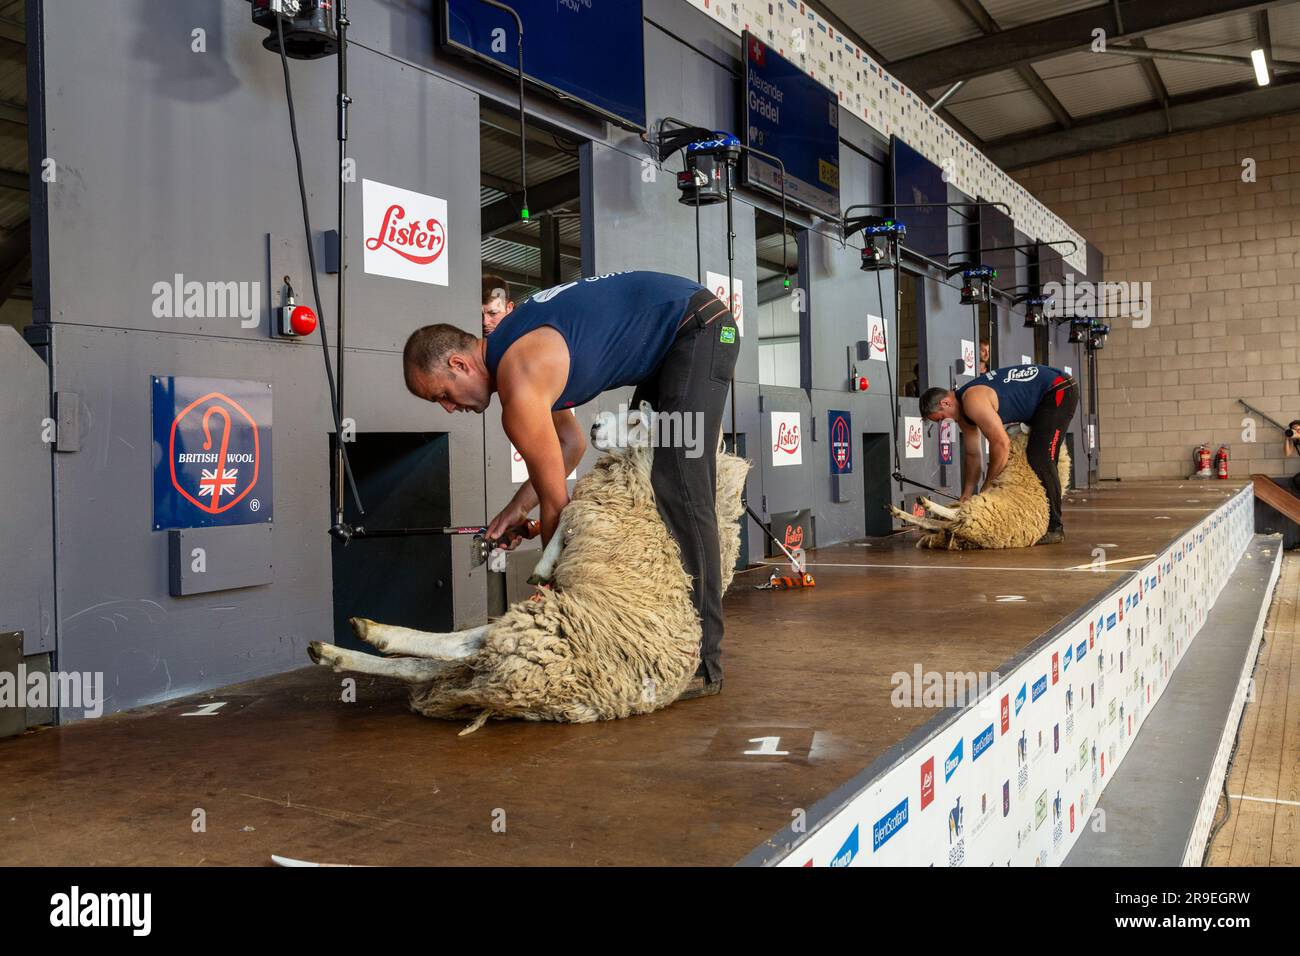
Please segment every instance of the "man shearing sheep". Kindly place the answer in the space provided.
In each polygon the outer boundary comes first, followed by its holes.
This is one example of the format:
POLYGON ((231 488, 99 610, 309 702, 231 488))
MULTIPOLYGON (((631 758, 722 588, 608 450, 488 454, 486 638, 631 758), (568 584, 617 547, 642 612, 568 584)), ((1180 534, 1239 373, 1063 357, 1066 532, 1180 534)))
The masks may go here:
POLYGON ((529 478, 488 526, 488 536, 514 546, 528 514, 540 504, 543 543, 553 537, 568 499, 566 477, 584 456, 585 434, 570 410, 615 387, 636 385, 631 408, 645 400, 668 421, 701 421, 693 448, 682 433, 667 442, 660 433, 651 473, 658 511, 680 548, 702 629, 701 668, 683 698, 718 693, 722 683, 720 645, 723 635, 720 552, 715 503, 716 451, 726 399, 737 357, 738 331, 724 302, 692 280, 655 272, 625 272, 581 279, 544 290, 504 315, 488 337, 480 339, 450 324, 427 325, 411 334, 404 349, 404 375, 409 391, 450 411, 485 412, 494 392, 501 399, 503 428, 527 465, 529 478))
POLYGON ((962 502, 975 495, 981 470, 980 435, 988 441, 989 460, 984 489, 1005 469, 1011 441, 1004 426, 1015 423, 1028 424, 1030 431, 1026 452, 1029 463, 1045 489, 1049 505, 1049 528, 1037 544, 1060 543, 1064 538, 1061 516, 1061 488, 1057 465, 1061 444, 1078 404, 1078 387, 1076 379, 1046 365, 1016 365, 986 372, 955 391, 939 388, 928 389, 921 398, 920 411, 927 420, 937 422, 953 418, 964 433, 962 502))

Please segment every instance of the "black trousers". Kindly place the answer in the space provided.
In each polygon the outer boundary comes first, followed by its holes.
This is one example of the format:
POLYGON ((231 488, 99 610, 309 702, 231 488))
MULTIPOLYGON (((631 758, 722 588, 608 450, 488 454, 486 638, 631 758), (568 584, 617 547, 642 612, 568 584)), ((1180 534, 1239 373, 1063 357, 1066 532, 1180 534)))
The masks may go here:
POLYGON ((684 568, 692 580, 692 599, 702 626, 701 665, 710 682, 722 677, 720 645, 724 634, 719 539, 716 508, 716 452, 727 396, 739 349, 738 335, 725 304, 704 289, 690 301, 675 340, 656 372, 636 388, 632 399, 633 409, 644 400, 661 416, 652 469, 652 481, 658 510, 681 551, 684 568))
POLYGON ((1042 399, 1027 423, 1031 430, 1027 445, 1027 460, 1045 489, 1049 504, 1049 531, 1061 529, 1061 487, 1057 465, 1060 449, 1065 440, 1065 433, 1077 408, 1078 400, 1078 382, 1072 377, 1059 377, 1042 399))

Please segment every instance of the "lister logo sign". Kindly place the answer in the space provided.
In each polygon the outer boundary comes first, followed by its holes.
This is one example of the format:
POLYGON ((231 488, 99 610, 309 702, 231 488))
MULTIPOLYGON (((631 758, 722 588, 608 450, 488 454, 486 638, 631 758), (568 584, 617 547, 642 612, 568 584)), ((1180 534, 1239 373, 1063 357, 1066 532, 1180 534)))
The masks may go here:
MULTIPOLYGON (((739 279, 733 277, 731 286, 734 290, 734 299, 731 309, 739 335, 743 337, 744 333, 743 322, 743 282, 739 279)), ((706 272, 706 286, 726 305, 728 298, 728 279, 726 275, 713 272, 706 272)))
POLYGON ((364 267, 366 273, 448 286, 447 225, 447 204, 445 200, 370 180, 363 180, 364 267))
POLYGON ((906 449, 905 458, 924 458, 923 423, 923 419, 919 417, 904 416, 904 437, 906 449))
POLYGON ((883 318, 869 314, 868 321, 869 357, 873 360, 887 360, 887 353, 883 318))
POLYGON ((775 411, 771 413, 772 461, 774 466, 800 465, 802 461, 801 436, 801 417, 799 412, 787 412, 775 411))

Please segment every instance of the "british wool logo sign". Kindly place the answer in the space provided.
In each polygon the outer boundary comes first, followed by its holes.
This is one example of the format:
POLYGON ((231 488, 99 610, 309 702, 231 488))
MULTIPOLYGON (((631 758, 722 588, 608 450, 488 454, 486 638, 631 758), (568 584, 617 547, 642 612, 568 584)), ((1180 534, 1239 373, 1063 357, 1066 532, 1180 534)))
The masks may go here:
POLYGON ((445 200, 363 178, 364 269, 367 273, 444 286, 448 285, 447 224, 447 204, 445 200))
POLYGON ((153 381, 153 530, 261 523, 272 521, 271 440, 272 406, 271 389, 267 383, 232 380, 154 376, 153 381))

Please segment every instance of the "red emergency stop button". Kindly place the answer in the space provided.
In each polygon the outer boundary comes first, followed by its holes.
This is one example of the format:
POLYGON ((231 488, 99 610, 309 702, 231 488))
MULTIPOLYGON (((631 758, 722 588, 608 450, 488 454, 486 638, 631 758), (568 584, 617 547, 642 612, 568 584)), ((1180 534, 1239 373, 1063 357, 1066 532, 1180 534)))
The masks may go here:
POLYGON ((866 376, 860 376, 859 378, 858 391, 867 391, 869 388, 869 382, 866 376))
POLYGON ((315 311, 305 304, 295 307, 290 317, 290 325, 294 333, 299 336, 307 336, 316 330, 318 320, 315 311))

